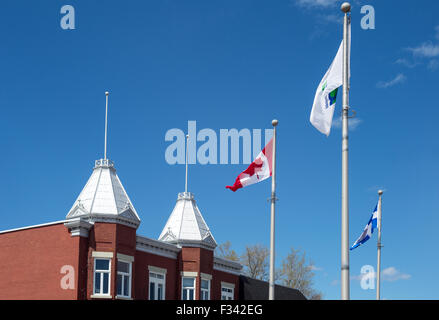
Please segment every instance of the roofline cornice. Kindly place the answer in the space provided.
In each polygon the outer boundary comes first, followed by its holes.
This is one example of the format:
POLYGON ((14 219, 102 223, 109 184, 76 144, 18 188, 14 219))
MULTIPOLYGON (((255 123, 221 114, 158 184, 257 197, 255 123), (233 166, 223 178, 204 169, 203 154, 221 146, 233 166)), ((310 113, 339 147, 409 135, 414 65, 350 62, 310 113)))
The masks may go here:
POLYGON ((11 232, 20 231, 30 229, 44 227, 64 223, 69 220, 61 220, 59 221, 52 222, 41 224, 28 226, 11 229, 0 231, 0 234, 3 234, 11 232))
POLYGON ((79 218, 74 218, 76 219, 71 219, 67 220, 64 224, 69 230, 71 234, 72 237, 77 236, 88 237, 89 233, 89 231, 93 226, 93 224, 83 219, 79 218))
POLYGON ((177 239, 172 241, 167 241, 167 243, 171 243, 172 244, 177 245, 180 247, 197 247, 207 249, 213 251, 218 246, 215 244, 211 244, 207 243, 203 240, 191 240, 181 239, 177 239))
POLYGON ((177 258, 178 254, 181 250, 178 246, 158 240, 153 239, 142 236, 136 235, 136 250, 145 252, 162 256, 170 258, 175 259, 177 258))
POLYGON ((236 275, 240 275, 243 267, 240 263, 222 258, 216 257, 214 257, 214 263, 213 268, 216 270, 224 272, 231 273, 236 275))

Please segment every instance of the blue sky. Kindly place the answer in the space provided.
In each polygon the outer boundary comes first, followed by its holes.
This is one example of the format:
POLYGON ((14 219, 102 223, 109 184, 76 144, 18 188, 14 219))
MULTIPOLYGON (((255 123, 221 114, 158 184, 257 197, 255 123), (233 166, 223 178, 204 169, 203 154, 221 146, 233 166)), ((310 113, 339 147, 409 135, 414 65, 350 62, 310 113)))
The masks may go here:
MULTIPOLYGON (((328 138, 312 127, 308 119, 316 87, 336 54, 342 35, 340 1, 278 0, 203 1, 197 0, 128 1, 42 1, 2 1, 0 13, 0 138, 2 178, 0 194, 2 204, 0 226, 2 230, 63 219, 89 177, 95 160, 102 158, 104 138, 105 90, 111 91, 108 156, 114 161, 120 177, 143 222, 137 233, 157 239, 173 207, 178 193, 184 190, 184 165, 168 165, 164 157, 169 142, 164 141, 167 130, 177 128, 187 131, 187 120, 197 120, 197 129, 210 128, 219 133, 220 129, 269 128, 272 118, 279 118, 277 166, 277 262, 287 255, 290 247, 303 249, 315 264, 315 286, 328 299, 339 299, 340 292, 341 131, 337 122, 328 138), (76 30, 62 30, 60 8, 66 4, 74 5, 76 14, 76 30)), ((352 2, 351 108, 357 112, 350 133, 350 243, 360 235, 377 201, 377 189, 384 188, 383 203, 382 267, 385 271, 381 297, 388 299, 437 299, 439 253, 434 247, 438 219, 439 143, 437 138, 439 54, 439 3, 423 0, 415 2, 371 1, 352 2), (361 5, 374 5, 376 17, 376 30, 364 30, 360 27, 361 5)), ((219 243, 230 240, 235 250, 242 251, 247 244, 269 244, 269 180, 233 193, 225 189, 247 165, 198 165, 189 167, 189 191, 193 192, 205 219, 219 243)), ((362 290, 357 278, 363 265, 376 265, 376 237, 351 253, 351 299, 375 299, 375 290, 362 290)), ((336 119, 340 113, 340 100, 335 112, 336 119)))

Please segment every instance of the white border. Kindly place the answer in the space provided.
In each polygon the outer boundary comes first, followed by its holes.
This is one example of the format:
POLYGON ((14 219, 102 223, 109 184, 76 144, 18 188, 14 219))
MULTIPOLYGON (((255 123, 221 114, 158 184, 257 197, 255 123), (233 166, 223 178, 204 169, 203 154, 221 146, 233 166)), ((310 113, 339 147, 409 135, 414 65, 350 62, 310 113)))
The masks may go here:
MULTIPOLYGON (((94 257, 93 262, 93 285, 91 298, 112 298, 111 291, 111 266, 112 258, 108 257, 94 257), (96 259, 108 259, 109 261, 108 281, 108 294, 96 294, 95 292, 96 268, 96 259)), ((103 286, 99 289, 103 290, 103 286)), ((103 252, 99 252, 97 253, 101 253, 103 252)), ((102 279, 102 283, 103 285, 103 281, 102 279)))
POLYGON ((163 300, 166 300, 166 281, 167 281, 166 277, 167 269, 157 267, 149 265, 148 268, 149 273, 148 274, 149 281, 148 286, 148 300, 150 300, 150 286, 151 280, 150 273, 152 273, 159 274, 163 276, 163 279, 159 279, 155 278, 156 279, 151 282, 153 282, 157 285, 158 284, 162 284, 163 286, 163 300))
POLYGON ((183 277, 196 277, 198 276, 198 272, 185 271, 181 271, 180 275, 183 277))
POLYGON ((148 265, 148 268, 149 272, 157 273, 165 275, 167 274, 167 269, 154 266, 150 265, 148 265))
MULTIPOLYGON (((183 293, 184 289, 183 284, 183 279, 185 278, 189 278, 194 279, 194 288, 193 286, 194 292, 194 300, 198 300, 196 298, 197 280, 197 276, 182 276, 181 279, 181 300, 184 301, 183 298, 183 293)), ((197 275, 197 272, 186 272, 189 273, 196 273, 197 275)), ((190 300, 184 300, 187 301, 192 301, 190 300)), ((182 273, 184 272, 183 270, 182 273)))
POLYGON ((48 226, 64 223, 72 220, 62 220, 60 221, 52 222, 36 225, 29 226, 16 228, 2 231, 0 231, 0 234, 17 231, 29 229, 34 228, 36 228, 48 226))
MULTIPOLYGON (((132 283, 133 279, 132 272, 132 261, 128 261, 119 257, 119 255, 123 256, 125 255, 119 254, 117 256, 118 263, 119 261, 121 262, 129 264, 129 274, 128 272, 129 278, 129 285, 128 296, 123 295, 123 291, 121 296, 117 295, 118 288, 117 287, 117 278, 119 274, 119 272, 117 269, 117 263, 116 266, 116 290, 115 295, 116 293, 116 299, 131 299, 132 291, 132 283)), ((122 276, 125 276, 127 274, 124 272, 120 272, 122 276)), ((134 258, 129 256, 125 256, 131 258, 133 259, 134 262, 134 258)))
POLYGON ((95 258, 113 258, 114 255, 113 252, 94 251, 92 253, 92 257, 95 258))
POLYGON ((124 255, 126 254, 117 253, 117 259, 120 260, 124 260, 122 261, 127 262, 131 263, 134 262, 134 256, 124 255))

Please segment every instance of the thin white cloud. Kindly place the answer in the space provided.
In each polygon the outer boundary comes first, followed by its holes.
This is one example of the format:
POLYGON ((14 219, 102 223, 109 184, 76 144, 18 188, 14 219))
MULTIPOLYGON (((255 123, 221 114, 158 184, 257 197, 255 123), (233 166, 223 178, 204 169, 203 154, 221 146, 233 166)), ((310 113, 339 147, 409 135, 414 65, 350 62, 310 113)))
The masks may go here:
POLYGON ((335 14, 318 14, 317 16, 316 14, 317 21, 324 24, 327 23, 343 24, 343 16, 342 16, 335 14))
POLYGON ((318 267, 314 265, 310 265, 309 268, 313 271, 322 271, 323 269, 322 267, 318 267))
POLYGON ((431 58, 439 56, 439 44, 433 44, 430 40, 429 42, 425 42, 419 46, 417 47, 411 48, 407 48, 414 56, 419 57, 431 58))
POLYGON ((416 67, 419 63, 414 62, 410 62, 408 59, 402 58, 400 58, 396 60, 395 63, 401 65, 406 66, 404 67, 412 68, 416 67))
POLYGON ((332 286, 336 286, 339 285, 340 281, 338 280, 335 280, 331 281, 330 285, 332 286))
POLYGON ((411 278, 411 275, 409 274, 403 273, 398 270, 394 267, 390 267, 385 269, 381 271, 383 281, 387 281, 392 282, 400 280, 406 280, 411 278))
POLYGON ((377 83, 377 87, 380 88, 388 88, 401 83, 405 82, 407 78, 404 74, 400 73, 391 80, 389 81, 381 81, 377 83))
POLYGON ((322 7, 326 8, 335 5, 340 0, 297 0, 295 1, 296 5, 303 7, 322 7))
POLYGON ((427 63, 421 62, 416 62, 415 64, 411 64, 405 59, 398 59, 397 63, 404 65, 408 67, 414 66, 417 64, 421 64, 426 65, 427 69, 431 71, 436 71, 439 67, 439 62, 437 59, 439 56, 439 43, 434 40, 439 40, 439 24, 434 29, 435 33, 433 41, 429 40, 416 47, 405 48, 405 50, 411 52, 413 58, 416 61, 424 60, 427 63))
POLYGON ((430 60, 427 66, 428 69, 433 71, 437 69, 438 69, 439 65, 439 61, 435 59, 431 60, 430 60))
MULTIPOLYGON (((350 118, 348 121, 348 125, 350 130, 354 130, 362 123, 362 119, 358 118, 350 118)), ((340 129, 342 126, 342 118, 341 116, 333 120, 332 127, 338 129, 340 129)))

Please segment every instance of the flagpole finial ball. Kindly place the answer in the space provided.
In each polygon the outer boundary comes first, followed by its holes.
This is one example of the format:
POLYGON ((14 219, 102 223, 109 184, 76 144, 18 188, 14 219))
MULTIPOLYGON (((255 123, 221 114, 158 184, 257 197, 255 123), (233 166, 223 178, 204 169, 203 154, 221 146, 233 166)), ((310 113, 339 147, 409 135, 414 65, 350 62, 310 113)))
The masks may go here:
POLYGON ((108 96, 109 94, 108 90, 107 92, 106 90, 105 95, 108 96))
POLYGON ((383 190, 379 190, 378 193, 380 195, 384 194, 383 193, 383 190))
POLYGON ((274 127, 278 125, 278 120, 274 119, 273 121, 272 119, 272 126, 274 126, 274 127))
POLYGON ((345 14, 346 13, 350 12, 351 8, 351 6, 349 2, 344 2, 341 6, 341 12, 342 10, 345 14))

